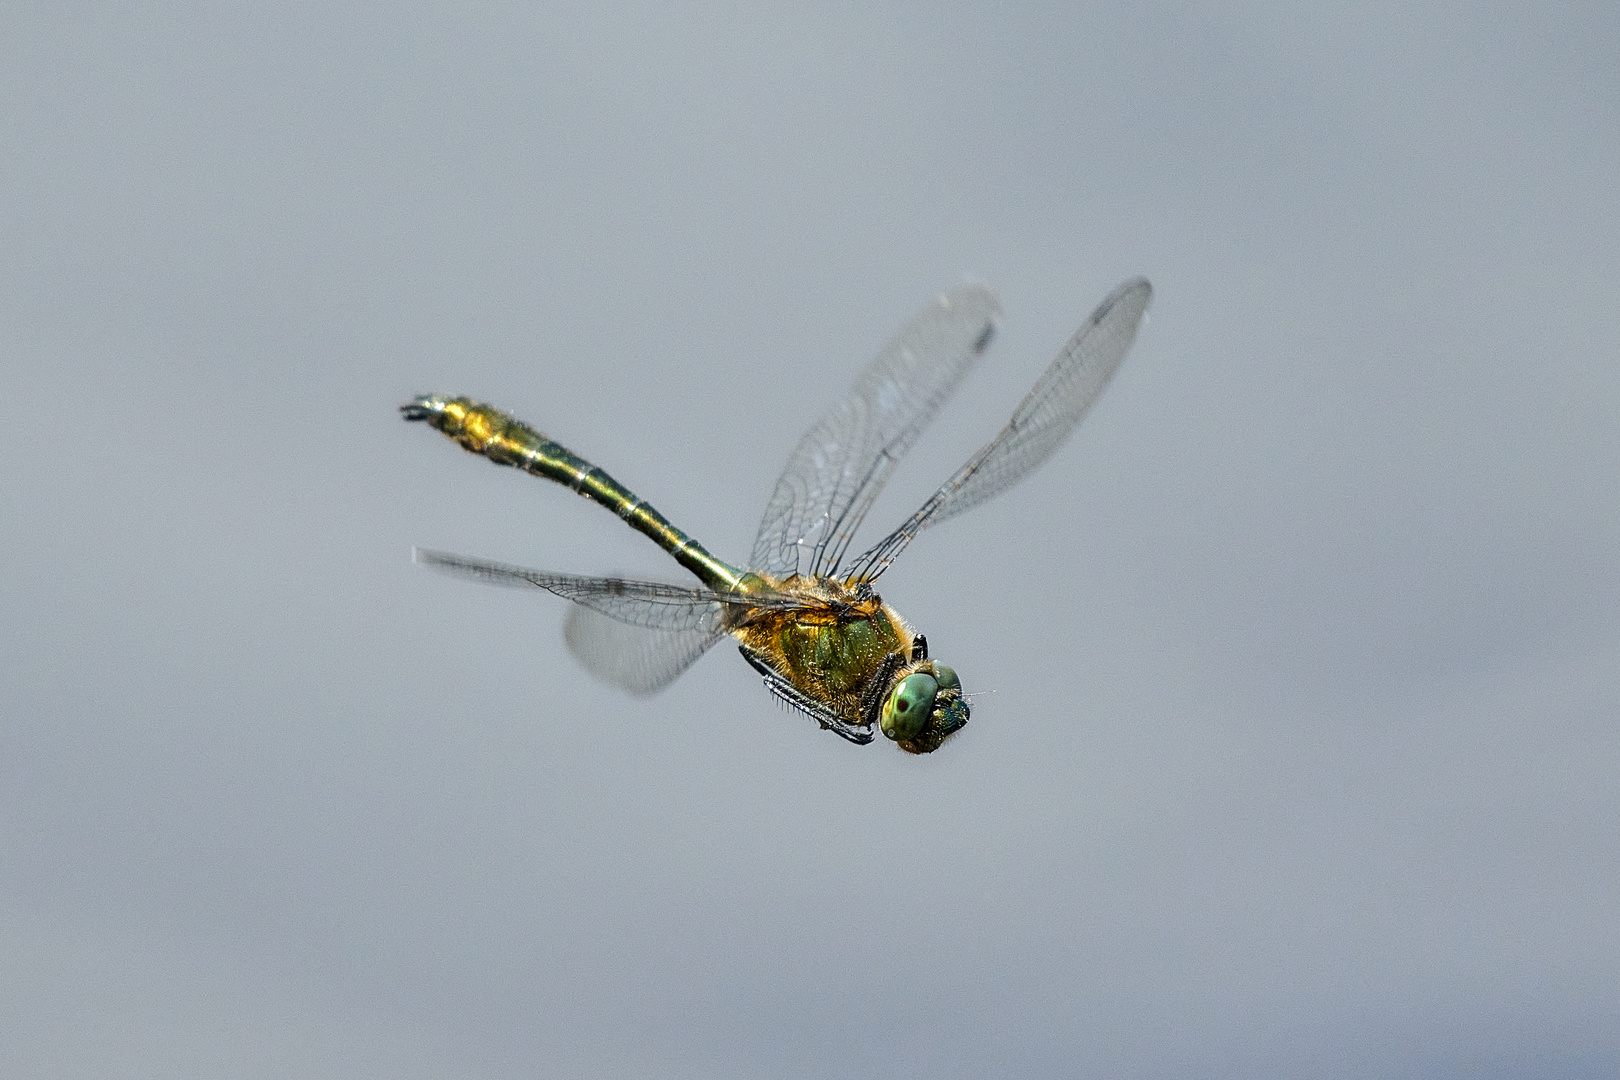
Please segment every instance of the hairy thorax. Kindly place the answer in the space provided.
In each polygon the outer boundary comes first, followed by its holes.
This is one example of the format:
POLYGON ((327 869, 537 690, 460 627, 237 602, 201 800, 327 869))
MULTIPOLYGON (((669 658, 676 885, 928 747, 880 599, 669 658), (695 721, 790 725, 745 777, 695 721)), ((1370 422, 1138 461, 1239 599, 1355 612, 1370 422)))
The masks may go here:
POLYGON ((910 659, 915 635, 908 624, 868 588, 854 589, 839 580, 794 576, 778 582, 752 573, 744 579, 743 588, 755 583, 803 598, 804 606, 792 611, 756 609, 744 624, 731 631, 738 642, 802 691, 853 723, 861 723, 863 698, 869 695, 872 681, 882 676, 891 653, 910 659))

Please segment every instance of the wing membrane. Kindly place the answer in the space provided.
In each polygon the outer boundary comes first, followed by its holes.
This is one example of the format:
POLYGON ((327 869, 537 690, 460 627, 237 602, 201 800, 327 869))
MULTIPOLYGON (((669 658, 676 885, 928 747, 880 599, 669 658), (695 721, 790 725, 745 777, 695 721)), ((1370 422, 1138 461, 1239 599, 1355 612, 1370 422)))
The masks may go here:
POLYGON ((801 439, 778 480, 763 517, 750 564, 782 578, 794 574, 830 574, 836 569, 855 531, 901 457, 909 450, 989 343, 999 306, 993 293, 981 285, 964 285, 943 293, 936 302, 917 314, 863 371, 845 397, 826 412, 801 439))
POLYGON ((590 608, 576 604, 570 606, 564 625, 564 637, 569 649, 586 669, 604 682, 637 696, 652 695, 672 682, 725 635, 705 629, 666 631, 645 629, 618 621, 590 608))
POLYGON ((1014 412, 1009 423, 934 494, 908 521, 852 563, 851 578, 864 581, 875 580, 920 531, 962 513, 1015 485, 1050 458, 1105 389, 1129 349, 1153 293, 1146 279, 1136 278, 1116 288, 1076 332, 1014 412))
POLYGON ((799 606, 800 601, 777 593, 763 591, 729 596, 703 589, 627 579, 558 574, 416 548, 413 554, 416 561, 450 574, 504 586, 541 588, 614 620, 650 630, 675 631, 699 631, 719 636, 731 627, 751 609, 783 609, 799 606))

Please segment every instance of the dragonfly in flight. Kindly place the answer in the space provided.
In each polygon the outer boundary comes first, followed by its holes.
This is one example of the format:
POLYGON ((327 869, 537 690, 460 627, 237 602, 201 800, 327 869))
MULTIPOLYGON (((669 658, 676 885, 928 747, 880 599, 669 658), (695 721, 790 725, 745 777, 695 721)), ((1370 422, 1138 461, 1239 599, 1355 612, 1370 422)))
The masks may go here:
POLYGON ((773 694, 852 743, 870 743, 876 729, 910 754, 931 753, 969 721, 970 706, 955 670, 929 656, 927 641, 875 592, 874 583, 918 534, 1016 485, 1053 455, 1108 384, 1132 342, 1151 297, 1150 283, 1138 277, 1119 286, 1085 320, 1013 413, 1011 420, 895 530, 854 558, 846 558, 855 532, 890 475, 990 343, 1000 309, 992 291, 972 283, 949 290, 913 317, 798 443, 775 484, 746 569, 719 560, 606 472, 522 422, 492 407, 461 397, 422 396, 400 408, 406 420, 426 422, 477 455, 557 482, 609 509, 660 546, 700 581, 699 586, 553 573, 418 548, 415 559, 442 571, 497 584, 543 589, 573 602, 564 628, 568 647, 594 675, 634 694, 649 694, 665 687, 717 642, 730 636, 773 694))

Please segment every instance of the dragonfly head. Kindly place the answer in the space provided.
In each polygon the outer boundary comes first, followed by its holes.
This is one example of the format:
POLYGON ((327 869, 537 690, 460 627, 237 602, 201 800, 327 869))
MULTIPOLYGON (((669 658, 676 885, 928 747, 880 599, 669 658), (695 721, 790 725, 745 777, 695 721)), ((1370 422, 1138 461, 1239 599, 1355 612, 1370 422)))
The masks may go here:
POLYGON ((971 710, 962 695, 960 680, 953 669, 941 663, 925 660, 902 668, 885 698, 880 715, 880 728, 885 736, 896 742, 903 750, 916 754, 930 753, 966 724, 971 710))

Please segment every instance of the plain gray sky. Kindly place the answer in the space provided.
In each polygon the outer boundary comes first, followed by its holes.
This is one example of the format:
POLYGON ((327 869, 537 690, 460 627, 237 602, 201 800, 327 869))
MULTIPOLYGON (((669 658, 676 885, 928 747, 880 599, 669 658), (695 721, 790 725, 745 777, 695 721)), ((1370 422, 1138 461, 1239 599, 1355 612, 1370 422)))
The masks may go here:
POLYGON ((0 1071, 9 1077, 1598 1077, 1620 1073, 1620 14, 1613 5, 370 5, 8 5, 0 23, 0 334, 5 402, 0 540, 0 1071), (846 744, 775 705, 731 648, 720 648, 661 697, 633 701, 591 681, 561 644, 562 601, 445 580, 409 564, 413 543, 569 572, 681 573, 611 516, 555 487, 477 462, 394 412, 417 392, 467 393, 506 406, 611 471, 724 558, 744 559, 774 476, 795 440, 911 311, 966 274, 997 285, 1008 315, 993 351, 879 500, 867 538, 895 524, 999 425, 1079 320, 1117 281, 1142 272, 1157 286, 1151 318, 1114 386, 1058 458, 1014 492, 919 539, 882 588, 981 697, 965 734, 928 759, 846 744))

